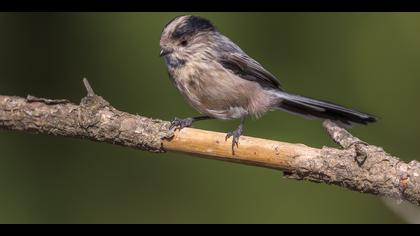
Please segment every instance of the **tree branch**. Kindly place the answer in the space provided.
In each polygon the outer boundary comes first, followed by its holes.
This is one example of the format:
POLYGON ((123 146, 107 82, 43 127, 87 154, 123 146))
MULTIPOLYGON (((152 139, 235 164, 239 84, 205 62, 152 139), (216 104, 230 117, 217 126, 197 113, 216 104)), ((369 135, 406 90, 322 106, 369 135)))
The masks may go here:
POLYGON ((96 95, 85 78, 84 82, 88 95, 82 99, 79 105, 75 105, 64 99, 54 100, 34 97, 29 95, 25 98, 9 96, 0 96, 0 129, 38 133, 60 136, 82 138, 124 146, 152 152, 175 151, 215 159, 282 170, 286 178, 311 181, 320 183, 333 184, 355 191, 369 193, 408 201, 420 205, 420 162, 416 161, 405 163, 385 152, 382 148, 365 143, 331 121, 325 121, 323 124, 327 132, 336 143, 344 149, 325 147, 318 149, 303 145, 243 136, 240 140, 239 148, 232 154, 230 140, 225 141, 225 134, 221 133, 191 128, 185 128, 179 131, 168 130, 169 122, 127 113, 117 110, 101 97, 96 95))

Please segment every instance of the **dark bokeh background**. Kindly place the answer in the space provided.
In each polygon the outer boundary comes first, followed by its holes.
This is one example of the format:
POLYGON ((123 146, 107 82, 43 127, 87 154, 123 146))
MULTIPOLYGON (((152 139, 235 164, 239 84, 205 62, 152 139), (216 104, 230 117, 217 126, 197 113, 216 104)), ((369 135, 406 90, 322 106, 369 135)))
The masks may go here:
MULTIPOLYGON (((283 179, 279 171, 203 159, 172 153, 158 155, 112 145, 74 139, 0 131, 0 222, 5 223, 191 223, 375 223, 399 223, 403 221, 389 210, 378 197, 353 192, 337 187, 283 179)), ((328 100, 374 114, 380 118, 378 123, 367 127, 354 127, 351 132, 367 141, 382 146, 388 151, 406 160, 414 159, 420 137, 419 109, 420 67, 420 13, 272 13, 268 14, 246 13, 195 13, 210 19, 227 35, 280 79, 287 90, 317 98, 328 100)), ((29 94, 51 98, 67 98, 76 104, 85 93, 81 80, 86 76, 97 92, 121 110, 167 120, 196 114, 184 101, 169 81, 163 61, 158 57, 159 47, 158 42, 162 27, 178 13, 0 13, 0 94, 25 96, 29 94)), ((306 144, 312 146, 334 145, 324 132, 319 120, 308 120, 281 112, 271 112, 259 120, 249 121, 246 127, 246 135, 306 144)), ((204 121, 195 127, 226 132, 236 128, 237 121, 204 121)))

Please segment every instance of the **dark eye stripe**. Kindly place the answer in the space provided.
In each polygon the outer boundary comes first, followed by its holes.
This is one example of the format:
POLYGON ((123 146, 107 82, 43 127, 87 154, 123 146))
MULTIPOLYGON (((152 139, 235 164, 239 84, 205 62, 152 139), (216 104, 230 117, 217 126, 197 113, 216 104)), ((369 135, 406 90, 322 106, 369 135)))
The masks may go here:
POLYGON ((185 23, 180 26, 171 34, 174 39, 178 39, 182 37, 187 37, 199 32, 207 31, 211 31, 215 30, 215 28, 211 23, 210 21, 200 17, 192 16, 187 19, 185 23))

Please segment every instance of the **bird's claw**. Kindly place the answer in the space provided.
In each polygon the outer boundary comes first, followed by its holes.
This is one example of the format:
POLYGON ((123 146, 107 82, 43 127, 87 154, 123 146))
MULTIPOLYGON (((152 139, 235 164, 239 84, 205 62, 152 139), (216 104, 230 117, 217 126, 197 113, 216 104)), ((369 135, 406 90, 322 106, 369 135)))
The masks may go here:
POLYGON ((177 129, 181 129, 186 127, 190 127, 192 125, 193 121, 193 119, 192 118, 188 118, 182 119, 175 117, 173 121, 171 123, 169 127, 170 130, 174 129, 173 128, 177 129))
POLYGON ((242 130, 241 129, 237 129, 237 130, 227 133, 226 138, 225 136, 225 140, 230 139, 228 138, 232 137, 232 153, 234 156, 235 152, 234 149, 236 144, 237 149, 239 146, 238 147, 239 143, 239 139, 242 133, 242 130))

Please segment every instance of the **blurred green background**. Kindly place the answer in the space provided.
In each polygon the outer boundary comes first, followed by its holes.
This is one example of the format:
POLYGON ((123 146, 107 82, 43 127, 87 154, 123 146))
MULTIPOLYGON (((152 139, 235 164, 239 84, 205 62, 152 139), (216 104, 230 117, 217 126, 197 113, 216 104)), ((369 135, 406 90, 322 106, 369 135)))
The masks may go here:
MULTIPOLYGON (((118 146, 76 139, 0 131, 0 223, 7 223, 404 223, 402 219, 386 207, 378 197, 352 192, 338 187, 284 179, 279 171, 197 158, 180 154, 152 154, 118 146)), ((350 131, 364 140, 377 145, 407 161, 415 159, 420 132, 420 109, 418 103, 420 99, 420 14, 408 13, 193 13, 209 18, 218 28, 280 79, 285 89, 292 92, 331 101, 377 115, 380 122, 367 127, 357 126, 350 131)), ((164 25, 174 17, 184 13, 0 13, 0 94, 22 96, 31 95, 50 98, 66 98, 77 104, 85 93, 81 78, 87 77, 96 91, 118 109, 151 117, 169 120, 175 116, 185 117, 197 114, 183 99, 170 82, 162 59, 158 57, 160 33, 164 25)), ((248 121, 245 128, 246 135, 306 144, 314 147, 335 146, 325 133, 319 120, 309 120, 281 112, 270 112, 259 120, 248 121)), ((204 121, 194 126, 201 128, 225 132, 233 130, 239 121, 204 121)))

